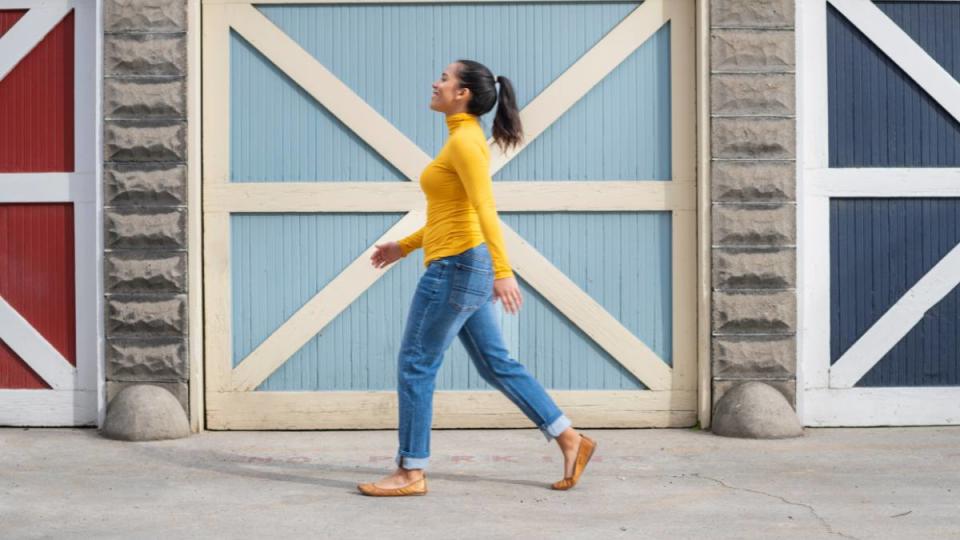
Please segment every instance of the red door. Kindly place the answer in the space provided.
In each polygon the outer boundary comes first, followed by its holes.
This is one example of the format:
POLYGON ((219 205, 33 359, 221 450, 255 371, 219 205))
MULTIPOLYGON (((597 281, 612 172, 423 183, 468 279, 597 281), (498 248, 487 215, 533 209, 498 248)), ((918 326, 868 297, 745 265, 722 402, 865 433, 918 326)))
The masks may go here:
POLYGON ((0 10, 0 223, 0 425, 85 425, 96 421, 96 288, 94 252, 85 248, 96 238, 94 203, 95 154, 93 125, 77 126, 77 104, 92 108, 94 33, 77 40, 78 19, 92 21, 94 2, 46 2, 41 5, 25 1, 23 9, 0 10), (90 130, 82 136, 90 141, 77 145, 79 128, 90 130))

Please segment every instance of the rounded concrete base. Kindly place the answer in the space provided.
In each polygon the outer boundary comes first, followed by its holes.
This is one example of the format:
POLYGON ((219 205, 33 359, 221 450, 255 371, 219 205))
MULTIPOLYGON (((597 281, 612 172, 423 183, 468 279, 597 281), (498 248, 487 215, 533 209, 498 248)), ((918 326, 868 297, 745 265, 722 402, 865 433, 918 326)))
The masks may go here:
POLYGON ((101 433, 106 438, 131 441, 141 441, 183 438, 190 434, 189 422, 181 405, 170 392, 160 387, 146 384, 137 384, 124 388, 109 403, 105 420, 101 433))
POLYGON ((712 421, 711 431, 717 435, 733 437, 766 439, 796 437, 803 435, 803 431, 796 413, 782 394, 774 388, 761 382, 751 381, 732 387, 717 403, 712 421))

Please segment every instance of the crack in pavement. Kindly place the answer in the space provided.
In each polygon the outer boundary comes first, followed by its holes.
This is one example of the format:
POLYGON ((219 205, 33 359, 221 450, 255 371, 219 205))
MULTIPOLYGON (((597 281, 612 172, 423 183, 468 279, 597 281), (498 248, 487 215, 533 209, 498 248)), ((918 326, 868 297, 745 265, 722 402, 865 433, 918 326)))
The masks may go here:
POLYGON ((774 494, 755 489, 733 486, 719 479, 703 475, 699 473, 692 473, 684 476, 693 476, 705 480, 709 480, 727 489, 747 492, 766 496, 777 499, 786 504, 804 508, 810 512, 822 525, 827 533, 855 540, 859 540, 858 538, 838 531, 834 531, 828 522, 816 512, 813 506, 805 503, 791 501, 779 495, 774 494))

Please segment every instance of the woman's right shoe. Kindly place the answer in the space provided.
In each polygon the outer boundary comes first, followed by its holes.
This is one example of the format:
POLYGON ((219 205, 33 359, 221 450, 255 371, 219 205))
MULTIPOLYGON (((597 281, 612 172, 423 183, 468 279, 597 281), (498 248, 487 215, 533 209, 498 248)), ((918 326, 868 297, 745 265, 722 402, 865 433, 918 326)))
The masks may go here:
POLYGON ((365 495, 382 497, 387 496, 404 496, 425 495, 427 490, 425 475, 420 478, 404 486, 396 488, 381 488, 372 483, 363 483, 357 485, 359 491, 365 495))
POLYGON ((574 466, 573 475, 565 478, 552 484, 552 489, 557 490, 568 490, 576 485, 582 473, 593 454, 597 445, 596 441, 582 434, 574 466))

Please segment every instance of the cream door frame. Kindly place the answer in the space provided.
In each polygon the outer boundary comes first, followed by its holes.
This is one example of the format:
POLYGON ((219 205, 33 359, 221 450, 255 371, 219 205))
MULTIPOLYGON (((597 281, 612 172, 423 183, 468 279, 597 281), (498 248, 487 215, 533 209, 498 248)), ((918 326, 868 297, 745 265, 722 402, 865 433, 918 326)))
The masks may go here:
MULTIPOLYGON (((248 2, 208 1, 203 4, 203 173, 205 338, 207 426, 212 429, 384 428, 396 426, 396 392, 256 392, 252 391, 386 272, 369 265, 372 245, 235 367, 231 365, 229 240, 229 213, 247 211, 408 212, 375 243, 394 240, 418 229, 425 221, 424 199, 413 182, 261 183, 229 183, 229 30, 236 31, 410 180, 415 180, 431 158, 258 11, 248 2)), ((672 180, 668 182, 603 181, 593 182, 495 182, 499 210, 667 210, 672 212, 673 319, 674 368, 670 368, 659 357, 506 224, 501 225, 515 271, 650 389, 641 391, 549 391, 579 426, 627 427, 691 426, 697 419, 697 225, 694 1, 648 0, 633 11, 522 110, 526 143, 505 154, 491 144, 491 176, 500 170, 667 21, 671 22, 672 146, 672 180)), ((530 424, 505 397, 493 391, 437 391, 434 427, 522 427, 530 424)))
POLYGON ((28 0, 0 0, 0 10, 28 10, 13 27, 0 38, 0 80, 25 58, 70 11, 74 10, 74 172, 44 173, 0 173, 0 203, 72 203, 74 218, 74 263, 76 368, 72 365, 4 299, 0 296, 0 337, 52 388, 48 389, 0 389, 0 425, 37 426, 99 425, 102 421, 105 405, 101 385, 103 369, 100 361, 102 349, 102 271, 100 257, 102 250, 99 193, 100 162, 98 88, 101 66, 99 62, 101 42, 97 3, 93 0, 47 0, 40 3, 28 0))

